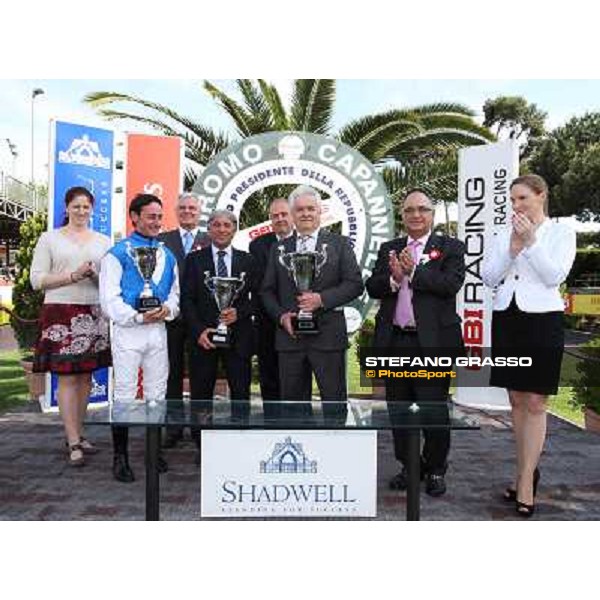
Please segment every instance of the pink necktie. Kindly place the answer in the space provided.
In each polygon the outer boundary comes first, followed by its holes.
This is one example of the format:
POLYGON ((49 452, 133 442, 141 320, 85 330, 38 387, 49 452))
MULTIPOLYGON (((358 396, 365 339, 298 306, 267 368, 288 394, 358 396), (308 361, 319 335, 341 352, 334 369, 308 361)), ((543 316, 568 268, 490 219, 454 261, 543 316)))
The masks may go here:
MULTIPOLYGON (((414 325, 415 321, 412 304, 412 291, 409 286, 409 280, 407 275, 403 276, 398 293, 398 297, 394 317, 394 324, 404 328, 409 325, 414 325)), ((417 264, 418 254, 419 248, 422 244, 417 240, 413 240, 408 244, 415 264, 417 264)))

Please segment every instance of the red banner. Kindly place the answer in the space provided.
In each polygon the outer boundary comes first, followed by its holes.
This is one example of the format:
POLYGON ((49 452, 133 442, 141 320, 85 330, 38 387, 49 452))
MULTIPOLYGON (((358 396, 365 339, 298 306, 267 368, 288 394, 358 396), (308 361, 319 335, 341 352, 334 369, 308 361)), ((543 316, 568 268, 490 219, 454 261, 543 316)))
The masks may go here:
MULTIPOLYGON (((157 195, 163 201, 163 230, 175 229, 178 225, 175 213, 175 206, 177 199, 183 188, 183 154, 182 150, 183 140, 178 137, 170 137, 136 134, 128 134, 127 139, 126 200, 128 207, 132 198, 139 193, 147 193, 157 195)), ((132 225, 127 214, 127 236, 132 232, 132 225)))

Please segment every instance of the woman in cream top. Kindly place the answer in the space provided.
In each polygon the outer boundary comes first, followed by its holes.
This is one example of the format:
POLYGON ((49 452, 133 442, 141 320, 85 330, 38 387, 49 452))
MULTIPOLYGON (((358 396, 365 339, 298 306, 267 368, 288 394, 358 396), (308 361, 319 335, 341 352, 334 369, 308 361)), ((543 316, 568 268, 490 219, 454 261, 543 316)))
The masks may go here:
POLYGON ((36 347, 34 366, 35 372, 52 372, 58 376, 58 403, 65 430, 69 452, 69 464, 80 467, 85 462, 84 453, 91 454, 96 450, 82 435, 83 422, 91 389, 93 370, 110 365, 110 353, 107 321, 102 315, 99 307, 98 274, 99 262, 111 245, 109 238, 90 229, 89 224, 94 198, 86 188, 75 187, 68 190, 65 197, 66 211, 66 224, 61 228, 42 234, 35 249, 30 274, 32 288, 45 291, 44 303, 40 316, 40 333, 36 347))
POLYGON ((494 356, 530 356, 533 361, 532 367, 492 367, 490 385, 506 388, 510 399, 516 446, 516 487, 505 490, 504 499, 509 502, 516 502, 515 509, 519 516, 530 517, 534 514, 534 499, 540 476, 538 464, 546 438, 546 413, 548 396, 557 392, 564 347, 563 302, 558 288, 566 279, 574 261, 576 252, 576 234, 571 228, 563 224, 552 222, 546 215, 548 191, 545 181, 537 175, 526 175, 513 180, 510 190, 513 209, 512 224, 496 236, 483 261, 482 278, 485 284, 495 289, 492 326, 492 349, 494 356))

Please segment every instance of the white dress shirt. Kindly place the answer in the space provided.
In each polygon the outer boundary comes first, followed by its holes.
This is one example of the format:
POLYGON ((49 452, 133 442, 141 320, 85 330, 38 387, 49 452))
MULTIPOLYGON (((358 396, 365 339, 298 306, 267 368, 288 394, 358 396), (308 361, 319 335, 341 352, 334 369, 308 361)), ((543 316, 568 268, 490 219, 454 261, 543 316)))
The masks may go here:
POLYGON ((199 230, 198 226, 195 229, 189 230, 179 227, 179 231, 182 244, 182 248, 183 247, 185 252, 186 243, 185 245, 185 243, 188 232, 191 233, 192 244, 191 248, 193 245, 199 230))
POLYGON ((316 250, 319 228, 310 234, 303 235, 297 232, 296 249, 299 252, 304 245, 304 251, 309 252, 313 252, 316 250))
POLYGON ((503 228, 494 238, 484 257, 482 268, 482 279, 486 285, 495 289, 493 305, 494 310, 505 310, 510 305, 513 295, 520 310, 533 313, 540 313, 564 310, 564 303, 558 288, 566 279, 573 264, 576 253, 576 235, 574 230, 566 224, 554 222, 547 218, 538 227, 534 244, 523 250, 513 259, 510 255, 510 242, 512 227, 503 228))
MULTIPOLYGON (((431 235, 431 231, 422 237, 417 239, 414 239, 409 236, 407 239, 407 243, 406 247, 409 247, 410 244, 414 242, 419 242, 420 244, 418 252, 416 258, 415 265, 412 271, 408 277, 411 283, 415 272, 416 268, 419 264, 423 256, 424 249, 429 240, 431 235)), ((393 292, 397 292, 400 287, 400 283, 397 283, 393 277, 394 276, 390 276, 390 285, 393 292)))
POLYGON ((215 272, 216 276, 218 273, 218 251, 222 250, 226 253, 223 257, 227 270, 227 277, 232 277, 232 247, 231 245, 226 248, 220 249, 213 244, 211 244, 212 253, 215 272))

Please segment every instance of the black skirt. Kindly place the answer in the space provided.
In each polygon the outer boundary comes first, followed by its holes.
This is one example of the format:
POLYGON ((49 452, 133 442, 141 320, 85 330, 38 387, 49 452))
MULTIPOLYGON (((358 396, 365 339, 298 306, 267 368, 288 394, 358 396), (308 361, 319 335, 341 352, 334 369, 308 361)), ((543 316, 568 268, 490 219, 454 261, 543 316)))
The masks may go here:
POLYGON ((564 345, 563 311, 539 313, 524 312, 519 309, 513 296, 511 303, 506 310, 493 312, 492 327, 492 353, 495 358, 502 356, 531 357, 533 361, 532 367, 491 367, 490 385, 516 391, 536 393, 543 395, 554 395, 558 391, 564 345))

